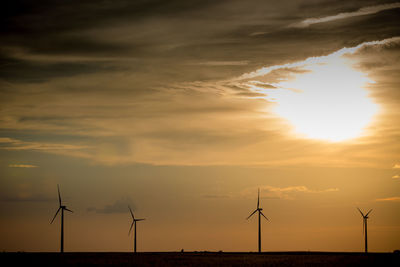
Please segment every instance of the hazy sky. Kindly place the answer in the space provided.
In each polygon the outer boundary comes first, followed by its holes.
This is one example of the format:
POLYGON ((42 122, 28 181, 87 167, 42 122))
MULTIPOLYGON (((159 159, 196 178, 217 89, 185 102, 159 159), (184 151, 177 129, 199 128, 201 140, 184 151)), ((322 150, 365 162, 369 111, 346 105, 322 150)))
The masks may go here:
POLYGON ((133 249, 132 236, 128 236, 130 224, 129 203, 137 216, 146 220, 138 224, 138 251, 216 250, 231 251, 257 251, 257 219, 244 220, 256 207, 257 188, 261 188, 261 204, 270 222, 262 222, 263 251, 300 250, 363 251, 362 218, 356 209, 372 210, 368 223, 370 251, 392 251, 400 248, 400 2, 371 0, 250 0, 204 0, 30 1, 16 0, 3 2, 1 12, 0 61, 0 251, 59 251, 59 219, 49 224, 57 208, 57 184, 60 184, 63 200, 74 213, 65 215, 65 251, 129 251, 133 249))

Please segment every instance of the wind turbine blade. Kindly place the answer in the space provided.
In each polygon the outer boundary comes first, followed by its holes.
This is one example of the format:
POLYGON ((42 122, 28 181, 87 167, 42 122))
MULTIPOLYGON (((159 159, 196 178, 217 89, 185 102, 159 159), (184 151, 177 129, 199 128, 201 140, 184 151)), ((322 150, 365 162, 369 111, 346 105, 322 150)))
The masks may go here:
POLYGON ((54 219, 52 219, 50 224, 52 224, 55 219, 61 208, 61 206, 57 211, 53 218, 54 219))
POLYGON ((57 183, 58 193, 59 203, 60 207, 62 205, 61 202, 62 204, 61 200, 61 196, 59 186, 57 183))
POLYGON ((364 217, 364 215, 360 209, 358 208, 357 208, 359 212, 360 212, 363 217, 364 217))
POLYGON ((134 215, 129 205, 128 206, 128 207, 130 211, 131 215, 134 221, 134 215))
POLYGON ((133 221, 130 227, 130 229, 128 235, 129 235, 131 231, 134 224, 134 221, 133 221))
POLYGON ((146 219, 144 219, 135 219, 135 221, 142 221, 146 219))
POLYGON ((369 214, 372 210, 372 209, 369 211, 368 212, 365 216, 368 216, 369 214))
POLYGON ((269 221, 269 220, 260 210, 260 213, 265 219, 269 221))
POLYGON ((257 212, 258 209, 257 209, 252 213, 250 213, 252 214, 245 219, 248 220, 253 214, 257 212))
POLYGON ((72 213, 73 213, 73 211, 67 208, 63 208, 66 210, 72 213))
POLYGON ((259 200, 260 194, 260 190, 258 187, 258 196, 257 205, 257 209, 259 209, 259 200))

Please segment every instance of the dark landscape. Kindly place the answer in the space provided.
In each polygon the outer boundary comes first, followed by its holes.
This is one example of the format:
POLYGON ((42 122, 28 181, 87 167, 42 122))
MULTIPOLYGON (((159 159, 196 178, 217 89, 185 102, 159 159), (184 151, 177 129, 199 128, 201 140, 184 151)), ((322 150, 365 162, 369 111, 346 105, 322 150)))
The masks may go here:
POLYGON ((400 254, 396 253, 368 253, 316 252, 268 252, 260 253, 198 252, 149 252, 139 253, 101 252, 59 253, 32 253, 22 252, 10 253, 5 252, 1 253, 1 262, 9 262, 17 266, 41 265, 42 266, 398 266, 400 259, 400 254))

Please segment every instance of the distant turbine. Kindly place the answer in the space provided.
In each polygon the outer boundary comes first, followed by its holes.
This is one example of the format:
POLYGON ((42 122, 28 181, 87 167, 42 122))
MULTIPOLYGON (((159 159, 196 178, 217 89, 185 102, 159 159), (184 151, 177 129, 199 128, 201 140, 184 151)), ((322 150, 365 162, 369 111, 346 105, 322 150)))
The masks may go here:
POLYGON ((262 212, 263 209, 259 207, 260 190, 258 188, 258 193, 257 208, 253 213, 252 212, 248 218, 247 216, 247 220, 255 213, 258 211, 258 252, 261 253, 261 214, 266 220, 270 221, 269 220, 262 212))
POLYGON ((135 254, 137 250, 136 249, 137 246, 135 245, 137 244, 136 239, 136 232, 137 234, 136 227, 136 222, 146 220, 144 219, 136 219, 135 220, 134 215, 130 207, 128 206, 129 209, 132 217, 132 221, 133 220, 131 225, 130 228, 128 235, 129 235, 131 231, 133 226, 134 226, 134 252, 135 254))
POLYGON ((59 204, 59 208, 53 218, 50 224, 52 224, 60 210, 61 210, 61 241, 60 252, 63 253, 64 251, 64 210, 68 211, 72 213, 73 211, 68 209, 65 205, 62 205, 61 196, 60 192, 59 185, 57 185, 58 191, 59 204))
POLYGON ((364 215, 362 211, 358 208, 357 208, 361 215, 362 215, 363 219, 363 232, 365 236, 365 253, 368 253, 368 249, 367 234, 367 220, 369 217, 368 218, 369 213, 373 210, 372 209, 370 210, 364 215))

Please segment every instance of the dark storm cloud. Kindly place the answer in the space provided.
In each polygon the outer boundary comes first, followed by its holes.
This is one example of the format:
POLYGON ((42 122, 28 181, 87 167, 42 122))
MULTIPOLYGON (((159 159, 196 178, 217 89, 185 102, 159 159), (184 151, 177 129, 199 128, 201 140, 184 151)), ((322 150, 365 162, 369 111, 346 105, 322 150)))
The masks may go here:
POLYGON ((117 1, 8 1, 3 11, 1 31, 3 46, 23 46, 34 52, 41 53, 86 53, 91 54, 98 53, 102 54, 107 53, 119 54, 125 52, 128 48, 140 51, 140 46, 147 46, 152 44, 130 44, 126 47, 108 42, 91 40, 81 33, 86 30, 120 26, 126 24, 140 24, 143 19, 151 19, 155 17, 174 16, 180 13, 204 8, 216 1, 165 1, 153 0, 131 1, 120 0, 117 1))
POLYGON ((265 65, 275 64, 279 61, 297 60, 304 57, 329 53, 346 45, 350 46, 365 41, 385 38, 398 34, 397 19, 400 11, 391 10, 368 16, 327 23, 305 29, 288 29, 288 25, 312 17, 335 15, 336 13, 353 11, 367 5, 382 4, 382 1, 296 1, 215 1, 190 1, 176 0, 170 1, 150 0, 134 1, 120 0, 113 1, 8 1, 2 11, 1 42, 2 51, 1 77, 8 81, 34 82, 89 73, 99 73, 123 70, 140 73, 136 77, 137 83, 146 82, 156 75, 160 83, 196 80, 219 79, 237 75, 265 65), (141 58, 142 61, 126 64, 126 59, 141 58), (86 62, 78 57, 97 59, 99 62, 86 62), (44 55, 50 55, 52 63, 39 58, 44 55), (25 54, 19 56, 11 51, 21 49, 25 54), (212 70, 209 66, 217 67, 219 71, 212 70), (64 62, 66 57, 70 57, 68 62, 64 62), (195 60, 196 64, 187 66, 195 60))
POLYGON ((25 0, 9 1, 3 6, 2 11, 3 33, 48 33, 64 31, 69 31, 78 29, 105 26, 125 20, 139 20, 150 16, 169 16, 200 9, 224 1, 198 0, 187 1, 177 0, 172 0, 168 1, 160 0, 137 0, 133 1, 127 0, 108 1, 88 0, 79 1, 57 0, 58 1, 50 0, 35 1, 25 0))

